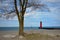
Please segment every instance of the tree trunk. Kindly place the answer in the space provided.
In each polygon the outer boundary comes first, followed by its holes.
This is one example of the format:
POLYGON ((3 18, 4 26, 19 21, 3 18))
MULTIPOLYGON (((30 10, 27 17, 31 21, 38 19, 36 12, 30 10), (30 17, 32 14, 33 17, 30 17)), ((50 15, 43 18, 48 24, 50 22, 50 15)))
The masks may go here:
POLYGON ((24 9, 25 0, 22 5, 21 2, 22 4, 21 0, 19 0, 21 5, 20 4, 21 8, 21 13, 19 13, 17 6, 17 0, 14 0, 15 10, 16 8, 16 13, 18 18, 19 24, 19 37, 20 35, 23 36, 24 34, 24 16, 26 9, 27 3, 27 1, 24 9))
POLYGON ((23 36, 24 34, 24 15, 23 15, 19 17, 18 16, 19 26, 19 37, 20 35, 23 36))

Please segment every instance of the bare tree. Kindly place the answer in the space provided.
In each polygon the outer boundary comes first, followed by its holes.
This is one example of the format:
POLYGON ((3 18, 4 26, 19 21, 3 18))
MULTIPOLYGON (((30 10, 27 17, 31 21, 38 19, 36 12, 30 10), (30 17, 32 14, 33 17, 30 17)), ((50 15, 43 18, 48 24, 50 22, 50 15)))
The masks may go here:
MULTIPOLYGON (((40 0, 13 0, 15 1, 11 3, 15 4, 14 5, 12 9, 13 10, 9 10, 3 9, 4 7, 1 9, 0 7, 0 10, 3 10, 4 12, 8 12, 4 14, 0 14, 0 18, 1 16, 2 15, 6 16, 7 20, 10 16, 8 15, 10 15, 14 12, 15 12, 18 18, 19 24, 19 36, 22 35, 23 37, 24 33, 24 15, 26 11, 26 8, 33 7, 33 9, 31 10, 42 9, 43 8, 48 9, 45 4, 40 4, 40 0), (21 10, 18 10, 18 3, 19 5, 19 9, 21 10), (17 2, 19 1, 19 3, 17 2)), ((2 0, 0 1, 3 2, 2 0)), ((13 15, 15 16, 14 13, 13 15)), ((7 6, 6 5, 6 7, 7 7, 7 6)))

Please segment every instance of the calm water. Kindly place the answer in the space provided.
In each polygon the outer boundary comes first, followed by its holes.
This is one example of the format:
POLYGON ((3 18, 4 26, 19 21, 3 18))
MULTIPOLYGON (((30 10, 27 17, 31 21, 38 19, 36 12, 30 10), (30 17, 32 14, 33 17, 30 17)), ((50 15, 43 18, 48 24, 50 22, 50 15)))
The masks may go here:
MULTIPOLYGON (((19 30, 19 27, 0 27, 0 31, 10 31, 14 30, 15 31, 19 30)), ((38 30, 40 28, 38 27, 24 27, 24 30, 38 30)), ((41 29, 60 29, 60 27, 44 27, 41 29)))
MULTIPOLYGON (((6 31, 15 30, 15 31, 20 29, 17 27, 0 27, 0 31, 6 31)), ((24 27, 24 30, 29 30, 33 29, 34 30, 38 30, 40 28, 36 27, 24 27)))

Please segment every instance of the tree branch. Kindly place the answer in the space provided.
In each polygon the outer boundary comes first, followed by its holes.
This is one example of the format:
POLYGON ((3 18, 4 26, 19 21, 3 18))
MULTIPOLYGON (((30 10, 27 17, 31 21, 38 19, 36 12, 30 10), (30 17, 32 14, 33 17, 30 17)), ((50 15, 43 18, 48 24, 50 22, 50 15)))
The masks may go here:
POLYGON ((18 17, 19 15, 19 13, 17 7, 17 2, 18 1, 14 0, 14 2, 16 13, 18 17))

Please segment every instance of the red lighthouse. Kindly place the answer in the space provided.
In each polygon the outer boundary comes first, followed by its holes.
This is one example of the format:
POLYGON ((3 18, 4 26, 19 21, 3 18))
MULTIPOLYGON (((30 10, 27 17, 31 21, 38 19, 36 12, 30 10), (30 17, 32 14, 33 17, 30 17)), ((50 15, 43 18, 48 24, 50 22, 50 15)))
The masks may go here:
POLYGON ((40 21, 40 27, 38 28, 42 29, 42 21, 40 21))

